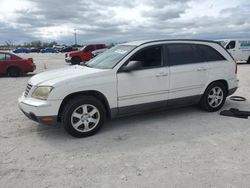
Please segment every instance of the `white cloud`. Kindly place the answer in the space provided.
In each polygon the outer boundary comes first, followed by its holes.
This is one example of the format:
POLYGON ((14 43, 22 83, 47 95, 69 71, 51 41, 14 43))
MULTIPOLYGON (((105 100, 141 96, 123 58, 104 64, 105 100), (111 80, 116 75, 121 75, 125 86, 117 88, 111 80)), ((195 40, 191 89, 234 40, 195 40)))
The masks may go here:
POLYGON ((71 43, 74 41, 73 33, 74 29, 77 29, 79 43, 96 42, 105 42, 128 41, 139 39, 158 38, 203 38, 242 37, 249 37, 250 23, 250 2, 247 0, 158 0, 137 0, 133 1, 95 0, 90 1, 78 0, 71 1, 67 0, 0 0, 1 11, 0 20, 0 43, 10 39, 14 42, 22 42, 39 39, 46 40, 56 40, 60 42, 71 43))

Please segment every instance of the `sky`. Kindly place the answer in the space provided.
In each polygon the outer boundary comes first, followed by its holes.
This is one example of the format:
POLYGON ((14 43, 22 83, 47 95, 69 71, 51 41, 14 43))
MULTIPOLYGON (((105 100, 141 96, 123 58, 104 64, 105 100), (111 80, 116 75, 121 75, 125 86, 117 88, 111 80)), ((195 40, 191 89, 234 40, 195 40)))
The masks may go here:
POLYGON ((250 38, 250 0, 132 0, 72 0, 0 0, 1 13, 0 16, 0 44, 4 44, 8 41, 14 44, 19 44, 36 40, 40 40, 48 42, 55 41, 61 44, 74 44, 74 31, 76 30, 77 44, 123 42, 147 39, 174 39, 185 38, 208 39, 237 38, 250 38))

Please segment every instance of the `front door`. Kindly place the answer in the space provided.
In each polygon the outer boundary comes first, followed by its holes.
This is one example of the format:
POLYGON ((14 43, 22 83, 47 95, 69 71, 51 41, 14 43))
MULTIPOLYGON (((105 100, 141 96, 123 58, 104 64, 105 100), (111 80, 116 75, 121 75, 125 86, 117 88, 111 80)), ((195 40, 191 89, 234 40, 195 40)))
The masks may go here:
POLYGON ((118 105, 120 113, 130 113, 134 110, 138 111, 147 109, 155 107, 159 105, 163 106, 166 105, 166 100, 168 99, 169 83, 169 68, 164 65, 163 51, 163 47, 158 45, 159 46, 148 47, 141 50, 131 57, 128 62, 135 61, 141 62, 141 67, 135 70, 128 72, 117 72, 118 94, 118 105))

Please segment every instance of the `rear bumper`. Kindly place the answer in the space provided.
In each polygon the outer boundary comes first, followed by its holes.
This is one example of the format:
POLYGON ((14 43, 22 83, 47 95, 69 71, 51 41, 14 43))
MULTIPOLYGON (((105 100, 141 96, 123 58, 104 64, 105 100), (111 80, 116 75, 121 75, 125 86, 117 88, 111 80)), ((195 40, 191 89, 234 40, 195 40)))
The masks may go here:
POLYGON ((231 94, 235 93, 235 91, 239 88, 237 87, 233 88, 228 90, 228 96, 233 95, 231 94))
POLYGON ((71 63, 71 59, 73 58, 70 57, 66 57, 65 60, 67 63, 71 63))

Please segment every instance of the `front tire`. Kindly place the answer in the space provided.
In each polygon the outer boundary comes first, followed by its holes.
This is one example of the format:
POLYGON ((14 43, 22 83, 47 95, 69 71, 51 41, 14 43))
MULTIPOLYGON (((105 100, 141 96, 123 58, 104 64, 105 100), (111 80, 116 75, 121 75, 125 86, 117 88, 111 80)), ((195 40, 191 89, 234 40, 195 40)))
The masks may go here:
POLYGON ((77 98, 75 98, 69 101, 66 105, 63 111, 62 116, 62 120, 65 130, 72 136, 80 138, 90 136, 95 134, 99 131, 103 124, 105 120, 105 109, 103 105, 99 100, 94 97, 90 96, 80 96, 77 98))
POLYGON ((72 57, 71 64, 74 65, 79 65, 81 61, 81 58, 79 57, 72 57))
POLYGON ((219 110, 220 109, 221 109, 225 102, 227 94, 227 92, 226 88, 224 84, 220 82, 217 82, 210 84, 204 93, 200 102, 201 108, 209 112, 214 112, 219 110))
POLYGON ((19 77, 21 72, 20 72, 19 68, 15 67, 10 67, 12 68, 9 68, 7 72, 8 76, 13 77, 19 77))

